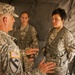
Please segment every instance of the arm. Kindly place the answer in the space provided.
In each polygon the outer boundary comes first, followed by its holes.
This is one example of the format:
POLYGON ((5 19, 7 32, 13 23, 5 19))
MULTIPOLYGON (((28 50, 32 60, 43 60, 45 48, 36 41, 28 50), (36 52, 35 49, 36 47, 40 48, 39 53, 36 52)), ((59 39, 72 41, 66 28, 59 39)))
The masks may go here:
POLYGON ((37 33, 34 27, 32 27, 32 32, 31 30, 32 36, 31 34, 32 38, 33 42, 32 41, 32 46, 33 48, 37 48, 38 46, 38 42, 37 33))
POLYGON ((33 69, 33 73, 31 74, 36 75, 46 75, 46 73, 51 73, 51 74, 55 72, 54 70, 56 66, 56 63, 52 62, 47 62, 46 64, 45 60, 42 60, 38 67, 38 68, 33 69))
POLYGON ((68 31, 67 31, 64 36, 65 36, 65 47, 68 53, 68 57, 70 63, 71 62, 75 54, 75 40, 72 34, 68 31))
POLYGON ((34 66, 33 64, 32 68, 35 72, 37 70, 42 74, 40 75, 45 75, 47 73, 54 73, 55 71, 54 70, 56 66, 56 63, 52 62, 45 62, 46 59, 44 55, 43 57, 43 54, 40 50, 40 52, 36 58, 34 60, 34 66))

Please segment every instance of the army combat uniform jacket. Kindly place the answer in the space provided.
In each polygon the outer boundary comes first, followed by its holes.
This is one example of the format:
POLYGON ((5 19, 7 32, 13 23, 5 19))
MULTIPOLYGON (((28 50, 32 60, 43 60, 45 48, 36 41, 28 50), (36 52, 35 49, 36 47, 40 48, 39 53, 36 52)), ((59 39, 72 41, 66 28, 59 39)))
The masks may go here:
MULTIPOLYGON (((34 70, 32 70, 32 66, 34 63, 35 62, 30 62, 29 60, 29 56, 26 55, 25 51, 30 48, 38 48, 38 44, 37 33, 34 27, 28 24, 26 28, 21 29, 21 27, 18 28, 14 30, 13 35, 16 39, 15 42, 19 47, 21 50, 22 58, 23 62, 22 60, 23 65, 23 69, 25 73, 25 75, 41 75, 41 74, 38 69, 34 70)), ((38 53, 34 56, 36 57, 38 54, 38 53)))
POLYGON ((50 30, 47 38, 45 50, 46 52, 45 51, 46 56, 46 60, 48 61, 52 61, 56 62, 57 66, 55 70, 55 73, 53 74, 47 74, 50 75, 69 75, 67 74, 68 70, 68 64, 73 58, 75 54, 75 41, 73 37, 73 36, 70 31, 68 31, 64 26, 61 30, 53 28, 51 29, 50 30))
POLYGON ((34 27, 28 24, 26 28, 21 28, 20 26, 14 29, 13 34, 12 32, 12 37, 13 35, 16 39, 15 38, 15 43, 18 45, 21 50, 23 50, 24 48, 24 50, 29 47, 30 48, 37 48, 38 46, 38 42, 37 33, 34 27))
POLYGON ((19 49, 16 45, 11 39, 11 36, 10 36, 4 32, 0 31, 0 75, 23 75, 23 73, 22 66, 20 58, 20 53, 19 49))

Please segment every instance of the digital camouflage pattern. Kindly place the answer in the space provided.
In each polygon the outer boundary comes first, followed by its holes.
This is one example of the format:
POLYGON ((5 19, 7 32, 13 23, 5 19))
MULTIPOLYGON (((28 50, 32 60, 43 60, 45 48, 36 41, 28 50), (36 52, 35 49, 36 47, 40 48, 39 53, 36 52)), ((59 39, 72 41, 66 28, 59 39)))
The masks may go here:
MULTIPOLYGON (((29 60, 29 56, 26 55, 25 51, 30 48, 38 48, 38 44, 37 33, 34 27, 30 25, 27 25, 27 27, 22 29, 20 27, 16 29, 13 31, 13 35, 16 39, 15 38, 15 43, 18 45, 21 50, 22 58, 23 62, 22 60, 23 65, 23 69, 25 73, 25 75, 42 75, 40 71, 38 69, 32 70, 32 66, 34 63, 35 62, 30 62, 29 60)), ((34 56, 36 57, 38 54, 38 53, 34 56)))
POLYGON ((15 10, 14 6, 12 6, 8 4, 2 3, 0 1, 0 14, 10 14, 14 16, 14 17, 18 17, 18 15, 14 13, 14 8, 15 10))
POLYGON ((12 41, 10 36, 4 32, 0 31, 0 75, 23 75, 23 73, 21 61, 20 50, 19 49, 13 41, 12 41))
POLYGON ((38 48, 38 44, 37 33, 33 26, 29 25, 27 25, 27 27, 23 29, 22 29, 19 27, 14 30, 13 29, 13 34, 12 34, 16 39, 15 38, 15 42, 19 47, 19 48, 23 50, 24 49, 25 51, 25 48, 38 48))
POLYGON ((75 41, 72 34, 71 33, 71 32, 66 29, 63 35, 58 39, 57 43, 51 44, 53 41, 53 39, 54 41, 57 35, 60 30, 58 29, 53 28, 55 29, 52 31, 52 33, 51 30, 51 28, 49 32, 50 34, 50 31, 51 33, 50 35, 49 33, 48 35, 46 43, 46 61, 53 61, 57 63, 57 66, 55 70, 56 72, 53 74, 47 74, 50 75, 68 75, 68 63, 70 63, 70 62, 73 58, 75 54, 75 41), (53 51, 51 49, 52 47, 53 51), (57 56, 55 56, 56 53, 57 56))

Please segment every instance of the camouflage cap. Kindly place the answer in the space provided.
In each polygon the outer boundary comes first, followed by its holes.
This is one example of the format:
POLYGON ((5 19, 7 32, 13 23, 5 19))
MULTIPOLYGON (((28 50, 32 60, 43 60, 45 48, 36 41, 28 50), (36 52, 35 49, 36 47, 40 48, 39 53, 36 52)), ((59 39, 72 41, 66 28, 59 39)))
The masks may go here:
POLYGON ((10 14, 14 16, 14 17, 18 17, 18 15, 14 13, 14 8, 15 10, 14 6, 4 3, 1 3, 0 1, 0 14, 10 14))

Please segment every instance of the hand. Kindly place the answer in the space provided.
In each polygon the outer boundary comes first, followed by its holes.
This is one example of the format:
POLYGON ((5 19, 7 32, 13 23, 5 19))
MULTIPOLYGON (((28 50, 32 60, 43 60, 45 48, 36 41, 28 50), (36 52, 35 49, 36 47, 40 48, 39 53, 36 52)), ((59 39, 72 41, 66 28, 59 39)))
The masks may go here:
POLYGON ((39 50, 38 48, 34 48, 33 50, 32 48, 27 50, 26 51, 26 55, 28 56, 29 60, 29 62, 33 62, 35 55, 39 50))
POLYGON ((54 70, 56 66, 56 63, 52 62, 47 62, 46 64, 44 59, 40 64, 38 68, 41 70, 42 74, 50 73, 54 73, 55 71, 54 70))
POLYGON ((27 50, 26 49, 26 54, 29 55, 34 55, 40 50, 37 48, 32 48, 34 49, 31 48, 27 50))

